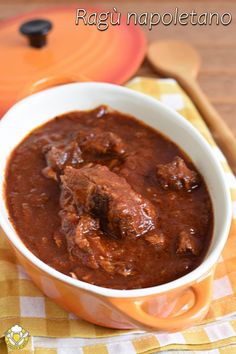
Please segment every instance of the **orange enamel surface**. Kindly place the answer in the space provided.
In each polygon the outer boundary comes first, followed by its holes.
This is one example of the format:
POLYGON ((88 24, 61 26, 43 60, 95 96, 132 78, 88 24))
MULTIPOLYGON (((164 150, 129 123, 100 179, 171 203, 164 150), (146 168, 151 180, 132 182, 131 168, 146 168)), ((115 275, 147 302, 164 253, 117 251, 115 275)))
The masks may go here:
POLYGON ((69 312, 73 312, 81 318, 95 324, 113 328, 122 329, 138 328, 171 331, 180 330, 197 323, 206 315, 211 299, 212 284, 214 269, 212 269, 204 279, 197 283, 193 284, 187 284, 183 287, 159 294, 155 294, 138 298, 111 298, 99 295, 65 283, 44 272, 33 264, 15 249, 16 256, 34 282, 42 291, 46 295, 59 305, 69 312))
MULTIPOLYGON (((118 309, 134 322, 138 328, 151 329, 169 331, 178 331, 193 325, 201 321, 205 316, 208 310, 210 304, 212 291, 213 271, 211 274, 203 280, 198 283, 192 284, 191 286, 187 285, 186 288, 176 289, 175 301, 179 302, 178 306, 182 309, 185 305, 188 308, 184 311, 178 312, 173 304, 173 299, 171 302, 171 297, 173 297, 173 291, 165 294, 164 298, 162 294, 162 302, 164 301, 166 310, 162 314, 160 310, 158 315, 154 315, 150 310, 151 314, 147 312, 147 298, 133 299, 109 299, 116 309, 118 309), (186 289, 191 289, 195 298, 193 304, 189 307, 189 301, 186 295, 186 289)), ((156 306, 158 309, 158 303, 156 300, 156 306)))
MULTIPOLYGON (((76 5, 69 7, 41 10, 3 22, 0 27, 0 49, 1 53, 0 60, 0 99, 1 115, 21 96, 21 92, 27 90, 36 82, 45 78, 52 77, 60 77, 77 78, 86 77, 90 81, 102 81, 120 84, 125 82, 133 75, 140 65, 144 57, 146 50, 146 41, 143 33, 137 26, 124 24, 125 14, 120 15, 123 20, 119 26, 111 26, 105 31, 100 31, 94 26, 83 25, 81 21, 77 27, 75 24, 76 5), (54 26, 52 30, 49 34, 48 43, 44 48, 38 49, 29 47, 26 39, 18 31, 19 25, 25 21, 38 17, 51 20, 54 26)), ((89 11, 94 12, 96 8, 89 11)))
POLYGON ((56 303, 67 311, 75 314, 81 318, 95 324, 111 328, 126 329, 130 329, 135 327, 125 316, 118 311, 116 311, 110 303, 108 298, 84 290, 63 282, 55 278, 44 272, 33 264, 14 248, 15 253, 19 261, 24 267, 27 273, 42 292, 56 303))
POLYGON ((68 76, 58 76, 54 77, 52 76, 46 77, 37 81, 32 85, 26 87, 20 92, 19 99, 23 98, 29 95, 40 91, 54 86, 61 85, 69 83, 78 82, 85 82, 90 80, 87 77, 83 75, 79 75, 75 76, 76 75, 72 75, 68 76))

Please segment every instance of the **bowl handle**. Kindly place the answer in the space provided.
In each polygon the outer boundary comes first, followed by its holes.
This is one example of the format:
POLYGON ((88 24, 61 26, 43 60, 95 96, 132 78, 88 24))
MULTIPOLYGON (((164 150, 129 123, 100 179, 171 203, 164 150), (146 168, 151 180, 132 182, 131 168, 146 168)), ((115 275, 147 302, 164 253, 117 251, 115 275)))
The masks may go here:
POLYGON ((21 93, 19 98, 23 98, 27 96, 40 91, 54 86, 66 84, 76 82, 86 82, 91 81, 90 79, 83 75, 75 76, 68 76, 64 75, 66 76, 51 76, 40 79, 24 89, 21 93))
POLYGON ((213 276, 214 272, 212 271, 207 277, 199 282, 192 285, 191 288, 194 294, 194 303, 192 307, 185 311, 185 312, 175 316, 171 315, 170 317, 163 318, 159 318, 155 316, 149 314, 144 310, 142 305, 145 303, 145 300, 135 300, 131 298, 111 298, 109 299, 112 305, 117 309, 124 315, 128 317, 129 321, 137 327, 150 330, 151 329, 166 331, 174 331, 181 330, 187 327, 195 324, 204 318, 208 310, 210 304, 211 298, 213 276))

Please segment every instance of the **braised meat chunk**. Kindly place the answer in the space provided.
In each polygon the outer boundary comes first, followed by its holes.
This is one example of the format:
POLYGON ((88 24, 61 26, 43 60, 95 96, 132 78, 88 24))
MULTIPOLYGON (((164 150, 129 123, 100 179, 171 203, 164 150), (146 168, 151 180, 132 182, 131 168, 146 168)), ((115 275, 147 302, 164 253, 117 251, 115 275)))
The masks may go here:
POLYGON ((154 233, 148 234, 144 236, 144 238, 150 245, 158 248, 163 249, 166 247, 166 238, 164 234, 160 231, 154 233))
POLYGON ((77 140, 83 152, 91 152, 104 155, 104 154, 123 155, 125 151, 124 144, 122 140, 119 136, 112 132, 106 131, 104 132, 97 129, 87 132, 79 132, 77 136, 77 140))
POLYGON ((177 156, 176 156, 173 161, 167 164, 161 164, 157 165, 157 174, 158 180, 162 188, 166 189, 170 188, 178 190, 183 189, 189 191, 197 187, 199 183, 199 178, 198 174, 194 171, 190 170, 186 165, 183 159, 177 156))
POLYGON ((96 165, 89 165, 79 169, 75 169, 71 167, 66 167, 64 176, 61 176, 63 187, 72 193, 75 202, 78 208, 83 208, 85 212, 99 218, 101 227, 103 231, 115 238, 134 237, 141 236, 155 227, 156 219, 156 213, 151 203, 143 198, 142 196, 134 191, 124 178, 120 177, 109 170, 106 166, 96 165))
MULTIPOLYGON (((123 261, 122 257, 124 250, 117 244, 115 240, 107 238, 103 234, 100 229, 99 219, 95 218, 90 215, 85 213, 81 215, 81 210, 78 212, 76 204, 72 198, 68 197, 67 189, 63 189, 61 199, 61 206, 62 208, 60 212, 61 222, 61 230, 65 237, 68 251, 71 257, 85 266, 93 270, 100 269, 110 274, 119 274, 125 276, 132 275, 134 272, 133 261, 128 260, 127 262, 123 261)), ((77 271, 75 268, 72 276, 76 277, 77 271)))
POLYGON ((43 152, 45 156, 47 167, 42 170, 44 177, 52 178, 58 181, 58 174, 63 170, 66 165, 71 165, 69 166, 77 167, 83 160, 81 155, 82 153, 78 145, 74 140, 68 144, 54 144, 56 145, 51 144, 47 145, 43 148, 43 152))
POLYGON ((68 252, 72 258, 76 257, 76 259, 82 261, 80 262, 90 268, 95 269, 99 268, 99 265, 94 255, 95 250, 92 249, 90 242, 90 238, 97 235, 97 231, 99 230, 99 221, 93 218, 87 214, 82 214, 78 211, 74 202, 73 197, 66 189, 62 188, 60 199, 60 203, 61 209, 59 213, 61 220, 61 231, 64 236, 66 240, 68 252))
MULTIPOLYGON (((134 238, 145 234, 155 227, 156 219, 156 214, 153 206, 140 195, 135 192, 124 179, 112 172, 105 166, 91 164, 78 169, 67 166, 64 171, 64 175, 61 175, 61 189, 60 206, 61 228, 62 232, 65 236, 68 250, 71 256, 79 259, 82 264, 91 269, 101 269, 110 274, 119 274, 126 277, 130 275, 134 274, 135 268, 133 264, 134 260, 131 256, 125 262, 122 257, 125 250, 117 243, 115 239, 134 238)), ((76 269, 73 275, 76 276, 76 269)))
POLYGON ((199 244, 197 239, 194 234, 196 233, 191 229, 189 230, 185 230, 180 232, 178 239, 177 253, 182 254, 190 253, 196 256, 197 255, 200 253, 200 244, 199 244))
MULTIPOLYGON (((87 214, 84 214, 76 219, 71 220, 71 214, 66 212, 61 214, 62 222, 62 229, 66 239, 68 251, 72 258, 89 268, 94 270, 99 269, 111 274, 119 274, 125 276, 125 277, 134 274, 134 269, 133 260, 123 261, 122 257, 124 250, 119 247, 115 240, 106 238, 99 229, 99 220, 94 218, 87 214), (67 228, 63 228, 66 224, 67 228), (70 228, 68 231, 68 224, 70 228)), ((77 272, 75 268, 75 277, 77 272)))

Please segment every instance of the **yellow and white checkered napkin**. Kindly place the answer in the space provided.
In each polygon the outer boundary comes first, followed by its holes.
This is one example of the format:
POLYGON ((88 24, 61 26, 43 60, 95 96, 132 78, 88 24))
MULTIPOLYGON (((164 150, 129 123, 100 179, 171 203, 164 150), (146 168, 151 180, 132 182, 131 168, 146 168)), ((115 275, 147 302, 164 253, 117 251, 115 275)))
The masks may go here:
MULTIPOLYGON (((23 354, 33 353, 40 354, 119 354, 154 353, 162 351, 174 350, 181 353, 187 349, 192 353, 223 353, 227 354, 236 353, 236 228, 235 219, 233 219, 230 234, 225 248, 217 266, 213 287, 213 298, 208 315, 202 324, 182 332, 171 334, 164 334, 133 331, 119 331, 96 326, 81 320, 72 314, 67 313, 52 302, 37 289, 22 268, 16 261, 14 256, 1 231, 0 240, 0 339, 0 354, 7 353, 7 349, 4 345, 4 332, 13 325, 17 323, 21 325, 30 332, 31 338, 25 349, 17 352, 23 354)), ((174 80, 159 80, 147 78, 136 78, 127 85, 132 89, 143 92, 156 98, 176 110, 192 123, 203 135, 211 145, 214 152, 221 161, 230 190, 234 207, 234 218, 236 218, 236 182, 224 157, 214 142, 208 129, 190 100, 174 80)))

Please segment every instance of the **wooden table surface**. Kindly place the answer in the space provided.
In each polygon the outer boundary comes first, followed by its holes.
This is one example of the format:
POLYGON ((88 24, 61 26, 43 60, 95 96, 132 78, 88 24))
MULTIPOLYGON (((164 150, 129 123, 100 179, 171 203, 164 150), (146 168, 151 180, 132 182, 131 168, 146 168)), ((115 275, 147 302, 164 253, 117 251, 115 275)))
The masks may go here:
MULTIPOLYGON (((177 7, 184 12, 189 12, 194 9, 197 13, 208 12, 231 12, 233 17, 232 23, 228 26, 183 26, 179 25, 175 26, 168 26, 158 25, 151 31, 143 27, 149 41, 166 38, 186 40, 196 47, 202 58, 202 64, 199 76, 199 82, 203 90, 207 95, 209 99, 229 126, 236 136, 236 119, 235 115, 236 103, 236 23, 235 19, 236 15, 236 0, 230 0, 223 1, 205 0, 198 1, 194 0, 171 1, 167 0, 145 1, 127 1, 123 0, 103 1, 83 1, 43 0, 39 1, 31 0, 9 0, 11 1, 0 0, 0 20, 5 18, 34 10, 38 8, 75 3, 79 6, 86 3, 87 4, 97 5, 111 9, 114 5, 120 12, 127 11, 134 11, 139 13, 146 12, 157 12, 162 13, 172 11, 177 7)), ((137 74, 154 76, 156 75, 145 60, 137 74)))

